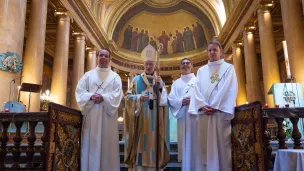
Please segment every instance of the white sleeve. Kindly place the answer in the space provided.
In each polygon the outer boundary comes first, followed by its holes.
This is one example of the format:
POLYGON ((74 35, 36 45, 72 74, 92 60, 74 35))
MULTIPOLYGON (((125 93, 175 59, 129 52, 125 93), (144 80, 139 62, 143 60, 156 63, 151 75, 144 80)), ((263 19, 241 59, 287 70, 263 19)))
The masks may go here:
POLYGON ((78 82, 75 93, 76 102, 77 102, 80 109, 83 115, 87 114, 94 105, 94 102, 91 100, 90 99, 93 94, 89 92, 89 78, 87 74, 85 74, 78 82))
POLYGON ((102 102, 106 111, 106 113, 113 116, 117 111, 118 107, 119 108, 121 100, 122 100, 123 96, 122 88, 122 84, 121 80, 119 76, 115 76, 117 77, 112 81, 114 82, 108 85, 112 87, 112 91, 110 91, 103 93, 102 94, 104 101, 102 102))

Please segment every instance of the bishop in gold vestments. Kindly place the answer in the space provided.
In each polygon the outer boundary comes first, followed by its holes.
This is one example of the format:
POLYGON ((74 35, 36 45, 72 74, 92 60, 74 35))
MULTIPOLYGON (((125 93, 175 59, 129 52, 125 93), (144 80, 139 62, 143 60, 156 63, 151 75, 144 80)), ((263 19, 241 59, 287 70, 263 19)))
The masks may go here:
POLYGON ((158 142, 159 148, 158 158, 159 160, 159 167, 165 167, 169 160, 169 119, 167 105, 167 91, 162 82, 161 78, 154 72, 156 64, 156 50, 150 44, 143 50, 142 55, 145 60, 145 72, 139 75, 134 78, 128 91, 125 102, 126 109, 124 115, 124 127, 125 149, 125 162, 130 170, 141 171, 152 170, 154 171, 156 166, 156 136, 160 137, 158 142), (156 123, 157 107, 159 111, 159 135, 156 134, 156 123), (159 107, 156 103, 156 93, 159 93, 159 107), (157 89, 156 83, 159 83, 159 89, 157 89))

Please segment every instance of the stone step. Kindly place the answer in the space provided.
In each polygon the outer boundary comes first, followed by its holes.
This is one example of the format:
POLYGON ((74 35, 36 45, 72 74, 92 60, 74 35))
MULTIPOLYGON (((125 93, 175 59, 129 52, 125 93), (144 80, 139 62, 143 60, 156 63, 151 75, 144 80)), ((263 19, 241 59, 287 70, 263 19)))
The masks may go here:
MULTIPOLYGON (((178 147, 177 142, 171 142, 170 145, 170 151, 173 152, 177 152, 178 150, 177 145, 178 147)), ((119 141, 119 151, 122 152, 124 151, 124 141, 119 141)))
MULTIPOLYGON (((178 152, 170 152, 170 158, 169 162, 172 163, 177 163, 178 161, 178 152)), ((124 152, 120 152, 120 163, 124 163, 124 152)))
MULTIPOLYGON (((181 171, 181 163, 169 163, 164 169, 164 171, 181 171)), ((125 166, 124 164, 120 164, 121 171, 128 171, 128 170, 125 166)))

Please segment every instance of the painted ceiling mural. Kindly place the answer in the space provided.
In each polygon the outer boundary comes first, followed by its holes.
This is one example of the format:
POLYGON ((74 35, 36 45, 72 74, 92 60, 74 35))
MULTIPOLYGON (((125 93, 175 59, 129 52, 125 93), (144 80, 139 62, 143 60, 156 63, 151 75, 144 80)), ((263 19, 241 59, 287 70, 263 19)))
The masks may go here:
POLYGON ((159 43, 163 44, 164 48, 162 52, 162 57, 177 57, 174 54, 189 53, 193 54, 202 51, 206 50, 206 43, 219 33, 221 27, 225 24, 227 16, 229 16, 235 4, 238 0, 207 0, 203 2, 190 0, 138 0, 134 3, 124 0, 84 0, 92 11, 94 16, 108 35, 116 44, 119 48, 125 52, 140 53, 143 48, 148 44, 152 44, 156 48, 159 43), (113 12, 120 7, 126 4, 134 4, 132 5, 127 5, 126 11, 121 14, 110 29, 107 23, 113 19, 113 12), (202 6, 206 7, 206 3, 210 5, 207 8, 214 10, 202 10, 202 6), (210 18, 210 12, 216 17, 210 18), (215 18, 216 18, 219 24, 215 24, 215 18))
MULTIPOLYGON (((141 3, 129 9, 120 19, 115 28, 112 38, 119 47, 130 51, 140 53, 145 46, 150 44, 156 48, 159 43, 163 43, 163 48, 162 55, 167 55, 187 52, 196 51, 200 51, 206 49, 207 42, 211 40, 214 35, 215 37, 215 31, 209 18, 196 7, 184 1, 181 1, 173 6, 158 8, 153 7, 145 3, 141 3)), ((167 0, 169 4, 171 0, 167 0)))

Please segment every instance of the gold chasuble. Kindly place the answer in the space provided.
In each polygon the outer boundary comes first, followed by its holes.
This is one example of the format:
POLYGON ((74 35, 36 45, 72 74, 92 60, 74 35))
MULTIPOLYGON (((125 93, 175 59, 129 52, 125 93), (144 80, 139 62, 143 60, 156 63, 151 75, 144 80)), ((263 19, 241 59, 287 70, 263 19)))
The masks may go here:
POLYGON ((124 115, 124 127, 125 149, 125 162, 129 168, 142 167, 143 169, 156 167, 156 136, 159 136, 159 167, 165 167, 169 160, 169 118, 167 104, 167 91, 164 87, 157 91, 160 93, 159 98, 159 135, 156 135, 156 113, 157 115, 156 96, 155 98, 157 92, 155 83, 156 77, 156 73, 152 76, 147 76, 144 72, 134 78, 128 91, 128 94, 125 99, 125 105, 126 109, 124 115), (143 94, 147 94, 149 96, 149 100, 141 101, 139 97, 143 94))

